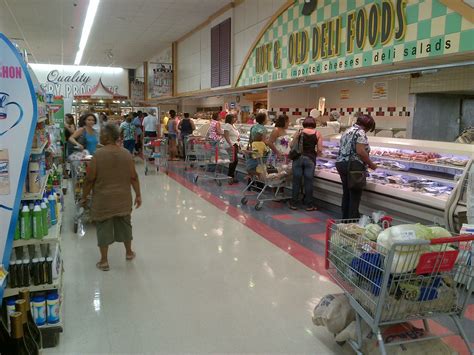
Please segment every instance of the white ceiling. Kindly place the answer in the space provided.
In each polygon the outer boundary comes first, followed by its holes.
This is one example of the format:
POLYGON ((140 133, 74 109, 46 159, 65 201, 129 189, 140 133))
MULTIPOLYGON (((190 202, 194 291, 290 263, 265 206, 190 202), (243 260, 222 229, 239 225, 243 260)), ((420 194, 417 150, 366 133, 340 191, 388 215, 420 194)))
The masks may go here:
MULTIPOLYGON (((231 2, 230 0, 101 0, 81 65, 115 66, 129 68, 135 68, 170 45, 175 40, 187 33, 206 20, 212 14, 231 2), (112 53, 113 57, 109 59, 108 52, 112 53)), ((27 49, 30 55, 30 62, 37 63, 64 64, 73 64, 80 38, 82 27, 89 0, 0 0, 0 31, 16 41, 20 46, 27 49)))

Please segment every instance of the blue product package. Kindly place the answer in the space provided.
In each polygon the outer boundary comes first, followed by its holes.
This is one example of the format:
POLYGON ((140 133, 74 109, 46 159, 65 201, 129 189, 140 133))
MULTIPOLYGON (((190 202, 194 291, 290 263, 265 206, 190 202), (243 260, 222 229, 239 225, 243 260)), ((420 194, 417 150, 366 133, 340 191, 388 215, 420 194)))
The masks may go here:
POLYGON ((33 306, 33 316, 35 323, 39 326, 46 324, 46 306, 45 297, 43 296, 35 296, 37 297, 33 297, 33 302, 32 300, 33 306))
POLYGON ((54 293, 49 293, 47 296, 47 320, 48 324, 54 324, 59 322, 60 321, 59 308, 59 296, 57 292, 52 292, 54 293))
POLYGON ((351 262, 351 269, 357 273, 360 278, 367 280, 371 283, 370 291, 376 296, 379 295, 383 278, 382 268, 383 266, 383 255, 376 253, 362 253, 360 257, 353 258, 351 262))

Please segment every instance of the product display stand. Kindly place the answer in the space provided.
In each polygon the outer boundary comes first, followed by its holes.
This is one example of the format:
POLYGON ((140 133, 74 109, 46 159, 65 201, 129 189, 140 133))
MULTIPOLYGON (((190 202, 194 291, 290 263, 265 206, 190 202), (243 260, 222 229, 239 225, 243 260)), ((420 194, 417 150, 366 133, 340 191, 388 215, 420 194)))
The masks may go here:
MULTIPOLYGON (((6 306, 18 299, 20 290, 29 289, 33 318, 41 332, 43 348, 55 347, 59 340, 59 333, 63 331, 62 303, 63 299, 63 265, 61 253, 61 234, 63 210, 62 186, 63 162, 61 143, 61 131, 53 120, 53 109, 46 104, 46 97, 34 75, 22 62, 24 70, 18 77, 29 74, 28 85, 33 103, 15 102, 20 118, 4 133, 7 137, 0 150, 6 151, 10 164, 10 187, 6 195, 10 200, 4 199, 4 208, 11 215, 2 214, 2 219, 8 227, 3 237, 6 241, 3 251, 3 263, 8 269, 8 275, 3 284, 3 307, 2 315, 5 319, 12 310, 6 306), (12 164, 15 156, 23 156, 23 162, 19 167, 12 164), (24 147, 22 151, 15 151, 19 139, 24 147), (16 126, 24 131, 15 135, 16 126)), ((12 81, 11 87, 7 82, 5 88, 8 96, 15 97, 22 95, 12 81)), ((16 114, 12 108, 8 113, 16 114)))

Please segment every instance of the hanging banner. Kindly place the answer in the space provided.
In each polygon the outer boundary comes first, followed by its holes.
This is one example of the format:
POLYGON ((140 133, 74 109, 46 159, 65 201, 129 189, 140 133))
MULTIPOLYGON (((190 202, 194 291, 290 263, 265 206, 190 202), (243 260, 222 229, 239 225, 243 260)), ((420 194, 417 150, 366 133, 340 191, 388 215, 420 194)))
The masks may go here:
POLYGON ((64 100, 62 96, 54 96, 54 97, 51 103, 48 104, 49 108, 52 115, 52 122, 54 122, 55 126, 61 129, 61 134, 62 138, 61 142, 64 143, 64 118, 65 114, 64 109, 64 100))
POLYGON ((239 74, 236 86, 239 87, 291 79, 363 68, 372 68, 377 65, 397 63, 434 57, 474 51, 474 24, 458 12, 448 7, 439 0, 386 0, 360 1, 350 0, 328 1, 316 1, 296 0, 267 27, 249 54, 239 74))
MULTIPOLYGON (((5 35, 0 32, 0 250, 2 254, 2 263, 7 268, 11 251, 15 229, 19 213, 22 192, 25 181, 33 136, 37 121, 37 100, 33 84, 26 65, 18 51, 5 35)), ((3 292, 3 287, 0 287, 0 298, 3 292)))

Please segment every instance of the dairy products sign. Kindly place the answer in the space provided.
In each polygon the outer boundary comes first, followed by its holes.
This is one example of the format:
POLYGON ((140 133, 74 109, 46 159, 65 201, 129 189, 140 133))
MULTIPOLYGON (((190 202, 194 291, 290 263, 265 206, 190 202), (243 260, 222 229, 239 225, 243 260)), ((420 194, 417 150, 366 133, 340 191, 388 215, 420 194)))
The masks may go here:
POLYGON ((36 64, 30 64, 33 70, 45 92, 53 94, 55 96, 62 96, 67 99, 72 98, 76 95, 81 95, 86 93, 94 87, 101 78, 105 86, 113 92, 128 96, 128 71, 121 68, 62 65, 36 64))
MULTIPOLYGON (((14 232, 19 212, 20 204, 31 148, 31 144, 37 120, 37 100, 32 80, 25 64, 18 51, 6 37, 0 33, 0 250, 3 266, 7 265, 11 251, 14 232)), ((0 286, 0 298, 2 290, 0 286)))

